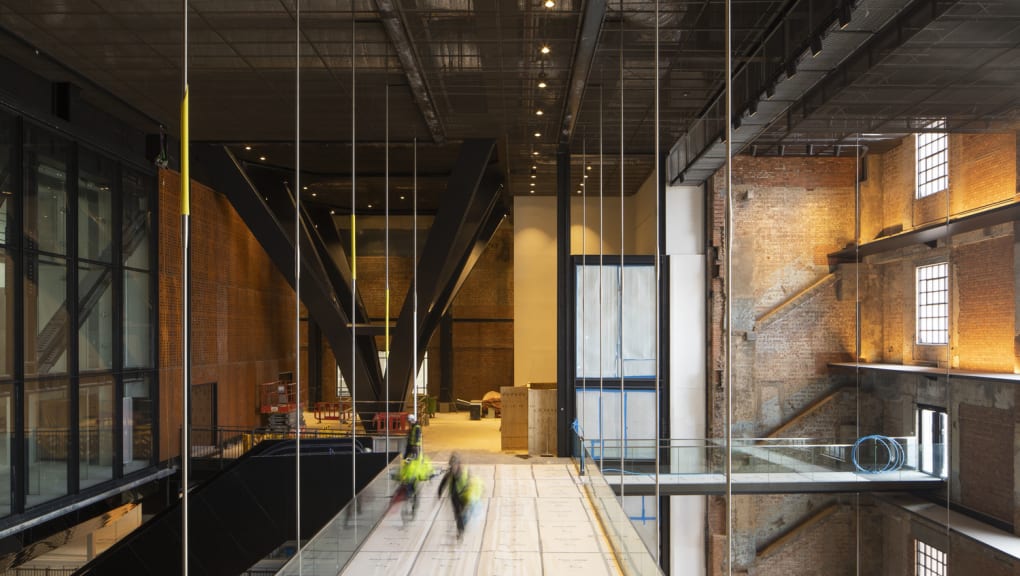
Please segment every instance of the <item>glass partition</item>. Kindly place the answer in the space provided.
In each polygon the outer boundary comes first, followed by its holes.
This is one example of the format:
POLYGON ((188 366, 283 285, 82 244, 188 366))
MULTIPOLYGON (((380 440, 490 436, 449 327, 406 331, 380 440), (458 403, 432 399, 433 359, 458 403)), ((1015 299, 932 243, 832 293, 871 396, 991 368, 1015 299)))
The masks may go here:
POLYGON ((105 265, 80 262, 78 271, 79 295, 78 355, 79 369, 83 371, 108 370, 113 367, 113 303, 114 299, 113 280, 114 273, 112 268, 105 265))
POLYGON ((15 409, 14 404, 14 386, 9 383, 0 384, 0 516, 8 516, 12 511, 12 476, 14 472, 14 464, 13 455, 16 438, 14 424, 15 409))
POLYGON ((70 393, 68 380, 26 381, 25 388, 25 486, 26 506, 30 507, 64 495, 68 493, 68 453, 71 447, 70 410, 70 393))
POLYGON ((114 401, 114 383, 111 375, 81 378, 79 385, 78 418, 79 446, 79 487, 85 488, 113 477, 115 460, 114 431, 115 406, 114 401))
POLYGON ((24 281, 24 299, 25 303, 24 318, 24 334, 25 376, 32 376, 66 372, 68 368, 67 354, 70 337, 70 319, 67 307, 68 288, 67 284, 68 264, 66 259, 54 256, 26 254, 26 275, 24 281))
POLYGON ((154 463, 154 419, 153 404, 151 396, 152 380, 151 376, 126 376, 124 380, 123 416, 123 465, 125 474, 145 467, 154 463))

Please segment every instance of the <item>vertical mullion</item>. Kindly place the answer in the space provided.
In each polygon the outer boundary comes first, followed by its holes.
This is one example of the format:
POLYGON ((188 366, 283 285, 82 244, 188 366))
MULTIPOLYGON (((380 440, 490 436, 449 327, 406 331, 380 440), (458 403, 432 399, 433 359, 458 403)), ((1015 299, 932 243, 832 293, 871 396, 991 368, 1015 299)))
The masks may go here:
POLYGON ((25 462, 24 375, 24 284, 24 264, 25 240, 23 236, 23 220, 26 191, 24 172, 24 122, 22 116, 17 116, 15 123, 15 133, 12 142, 13 152, 11 174, 16 180, 12 188, 20 191, 14 204, 14 214, 8 217, 13 224, 12 236, 15 240, 15 248, 11 251, 14 269, 14 353, 13 363, 14 389, 13 393, 14 427, 11 450, 11 514, 16 514, 24 511, 25 498, 24 489, 25 462))
POLYGON ((124 323, 123 307, 124 297, 123 214, 123 166, 119 161, 115 167, 114 181, 111 190, 112 228, 111 232, 112 254, 111 264, 112 290, 112 344, 111 367, 114 381, 113 408, 113 478, 117 479, 123 476, 124 463, 123 438, 123 422, 124 416, 123 407, 124 389, 123 376, 124 368, 123 347, 124 339, 123 335, 124 323))
POLYGON ((67 215, 65 226, 67 237, 67 288, 65 301, 67 306, 69 329, 67 346, 68 358, 69 433, 67 453, 67 494, 77 494, 79 487, 79 456, 80 444, 79 413, 80 405, 79 392, 80 384, 78 343, 80 324, 78 298, 78 200, 78 157, 79 147, 77 142, 71 141, 67 149, 66 158, 66 175, 65 184, 67 199, 67 215))

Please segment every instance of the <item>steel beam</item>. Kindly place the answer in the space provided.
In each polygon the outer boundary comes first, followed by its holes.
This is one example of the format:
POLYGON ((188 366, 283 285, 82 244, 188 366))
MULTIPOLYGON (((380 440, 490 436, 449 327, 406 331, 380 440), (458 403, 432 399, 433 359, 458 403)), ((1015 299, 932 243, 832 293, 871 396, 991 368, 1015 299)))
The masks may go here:
POLYGON ((413 313, 414 300, 413 285, 402 306, 392 338, 389 368, 390 398, 408 398, 413 388, 414 375, 424 356, 426 348, 442 316, 449 307, 477 257, 472 258, 480 243, 486 244, 491 237, 491 219, 497 207, 501 187, 494 181, 484 177, 495 150, 495 141, 491 139, 465 140, 461 148, 445 194, 416 266, 417 289, 419 314, 416 323, 413 313), (418 343, 416 357, 414 353, 414 337, 418 343))

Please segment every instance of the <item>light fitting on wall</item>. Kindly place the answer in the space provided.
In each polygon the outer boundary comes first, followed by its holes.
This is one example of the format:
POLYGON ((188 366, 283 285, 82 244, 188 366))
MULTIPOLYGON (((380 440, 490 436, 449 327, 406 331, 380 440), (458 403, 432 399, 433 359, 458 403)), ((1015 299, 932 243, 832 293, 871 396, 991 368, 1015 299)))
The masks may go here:
POLYGON ((810 48, 812 56, 815 57, 822 52, 822 40, 820 36, 816 36, 811 39, 810 44, 810 48))
POLYGON ((845 0, 840 6, 838 13, 838 17, 839 27, 841 30, 846 28, 851 21, 852 15, 852 8, 850 0, 845 0))

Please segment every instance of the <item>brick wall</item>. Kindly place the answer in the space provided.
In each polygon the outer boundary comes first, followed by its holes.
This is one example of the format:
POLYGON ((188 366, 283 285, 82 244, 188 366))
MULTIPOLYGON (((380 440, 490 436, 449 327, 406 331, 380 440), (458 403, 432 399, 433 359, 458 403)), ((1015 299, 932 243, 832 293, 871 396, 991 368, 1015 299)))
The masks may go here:
POLYGON ((964 245, 954 249, 952 260, 956 292, 954 302, 957 313, 954 317, 954 353, 959 359, 953 365, 963 369, 976 369, 1012 373, 1014 366, 1014 295, 1015 285, 1013 267, 1013 237, 1011 235, 964 245))
POLYGON ((959 405, 959 452, 964 455, 959 464, 959 487, 962 505, 1007 522, 1013 522, 1013 447, 1014 435, 1013 414, 1007 410, 964 404, 959 405))
MULTIPOLYGON (((255 426, 261 421, 257 409, 256 386, 276 379, 280 371, 294 371, 294 293, 225 197, 195 182, 191 190, 192 338, 192 383, 217 382, 218 422, 221 426, 255 426)), ((178 432, 181 422, 181 315, 180 174, 163 170, 160 174, 159 292, 160 342, 160 459, 168 458, 179 454, 178 432)))
POLYGON ((835 576, 856 574, 856 519, 850 507, 841 507, 838 511, 799 534, 774 553, 758 560, 752 572, 757 576, 835 576), (805 556, 805 551, 810 551, 810 560, 805 556))

